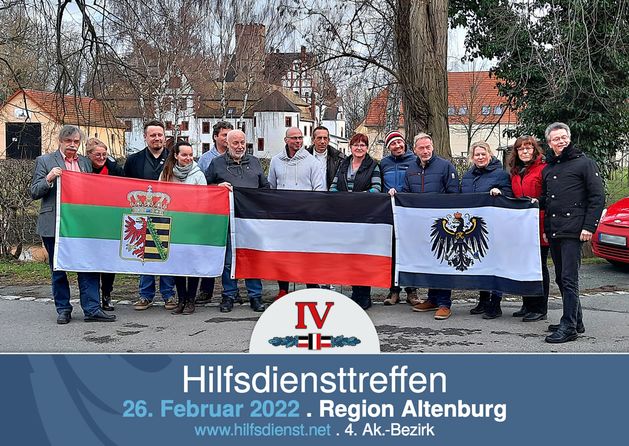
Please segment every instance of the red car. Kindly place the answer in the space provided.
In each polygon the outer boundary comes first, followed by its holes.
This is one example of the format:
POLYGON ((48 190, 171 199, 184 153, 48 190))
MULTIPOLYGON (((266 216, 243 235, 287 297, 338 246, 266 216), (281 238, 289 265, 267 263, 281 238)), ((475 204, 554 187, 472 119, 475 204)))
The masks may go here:
POLYGON ((629 266, 629 197, 620 200, 610 206, 604 210, 598 227, 592 239, 592 243, 593 253, 597 256, 607 260, 614 265, 623 266, 629 266))

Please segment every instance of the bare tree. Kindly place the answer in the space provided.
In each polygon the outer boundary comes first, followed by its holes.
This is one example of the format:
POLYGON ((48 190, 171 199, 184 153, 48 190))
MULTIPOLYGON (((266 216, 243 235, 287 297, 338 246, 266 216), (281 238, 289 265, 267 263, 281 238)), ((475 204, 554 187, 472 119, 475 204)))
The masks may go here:
POLYGON ((352 0, 348 1, 298 0, 295 6, 284 6, 284 10, 298 18, 309 18, 311 25, 302 30, 304 39, 317 51, 321 63, 338 59, 346 60, 348 73, 362 72, 373 68, 388 78, 391 84, 397 84, 402 101, 405 126, 407 134, 411 135, 421 131, 426 131, 433 135, 438 153, 450 157, 449 137, 447 118, 447 71, 448 2, 444 0, 352 0))

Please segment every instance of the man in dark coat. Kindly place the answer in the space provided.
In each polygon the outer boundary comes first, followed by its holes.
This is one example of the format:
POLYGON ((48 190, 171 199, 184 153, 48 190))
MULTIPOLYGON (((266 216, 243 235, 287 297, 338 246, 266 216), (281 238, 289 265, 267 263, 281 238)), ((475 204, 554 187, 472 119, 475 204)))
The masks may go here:
MULTIPOLYGON (((450 161, 439 157, 434 152, 432 137, 425 133, 420 133, 414 137, 414 152, 417 157, 415 162, 411 163, 405 174, 402 192, 421 193, 459 193, 459 183, 456 170, 450 161)), ((413 311, 418 312, 435 311, 434 319, 441 320, 448 319, 451 315, 451 290, 429 288, 426 302, 418 302, 413 307, 413 311)))
POLYGON ((329 145, 330 139, 328 129, 323 126, 318 126, 312 132, 314 144, 306 149, 311 154, 321 163, 324 171, 326 182, 326 190, 329 190, 339 165, 345 157, 343 153, 329 145))
MULTIPOLYGON (((59 146, 57 151, 39 156, 37 159, 30 189, 32 198, 42 200, 37 225, 37 232, 42 238, 44 246, 48 254, 51 274, 53 298, 57 312, 57 324, 68 324, 71 319, 72 306, 70 302, 70 291, 68 279, 65 271, 53 271, 53 262, 55 243, 55 236, 57 185, 57 178, 61 176, 64 170, 92 173, 92 163, 85 157, 77 154, 83 135, 77 126, 67 125, 61 128, 59 135, 59 146)), ((80 302, 87 322, 111 322, 116 320, 116 316, 104 314, 100 307, 99 286, 99 273, 77 272, 80 294, 80 302)))
POLYGON ((548 343, 562 343, 575 340, 579 334, 585 331, 579 297, 578 274, 581 258, 581 247, 583 243, 590 240, 597 227, 605 202, 604 190, 598 169, 595 163, 572 144, 570 129, 566 124, 557 122, 550 125, 545 132, 545 137, 552 151, 547 156, 547 165, 542 174, 542 194, 540 198, 540 207, 545 209, 544 226, 545 237, 548 239, 555 268, 556 280, 562 295, 563 305, 563 315, 559 324, 549 326, 549 331, 554 332, 545 339, 548 343))
MULTIPOLYGON (((142 150, 128 157, 124 167, 125 177, 158 181, 168 155, 168 151, 165 147, 164 125, 159 121, 149 121, 144 126, 144 136, 147 146, 142 150)), ((139 298, 134 304, 135 310, 145 310, 152 305, 155 295, 155 276, 149 275, 140 275, 139 282, 139 298)), ((176 308, 174 276, 160 276, 159 286, 165 305, 165 310, 172 310, 176 308)))

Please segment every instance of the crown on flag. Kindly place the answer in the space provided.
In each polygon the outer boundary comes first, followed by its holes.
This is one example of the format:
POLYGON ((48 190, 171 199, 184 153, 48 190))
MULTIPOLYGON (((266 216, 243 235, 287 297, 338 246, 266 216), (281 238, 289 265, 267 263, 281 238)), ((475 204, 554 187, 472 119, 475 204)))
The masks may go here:
POLYGON ((161 192, 154 193, 152 190, 152 186, 149 185, 146 192, 144 191, 132 191, 128 193, 127 198, 134 213, 139 213, 157 215, 162 215, 168 206, 171 200, 170 196, 161 192))

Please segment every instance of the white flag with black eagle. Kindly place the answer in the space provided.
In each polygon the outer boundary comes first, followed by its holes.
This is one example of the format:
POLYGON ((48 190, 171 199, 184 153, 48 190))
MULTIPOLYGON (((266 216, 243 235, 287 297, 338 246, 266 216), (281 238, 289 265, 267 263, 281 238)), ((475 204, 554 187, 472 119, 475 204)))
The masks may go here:
POLYGON ((512 199, 501 196, 493 197, 487 193, 479 194, 396 194, 394 198, 395 254, 395 276, 397 285, 443 289, 495 290, 518 295, 543 295, 539 235, 539 206, 527 199, 512 199))

